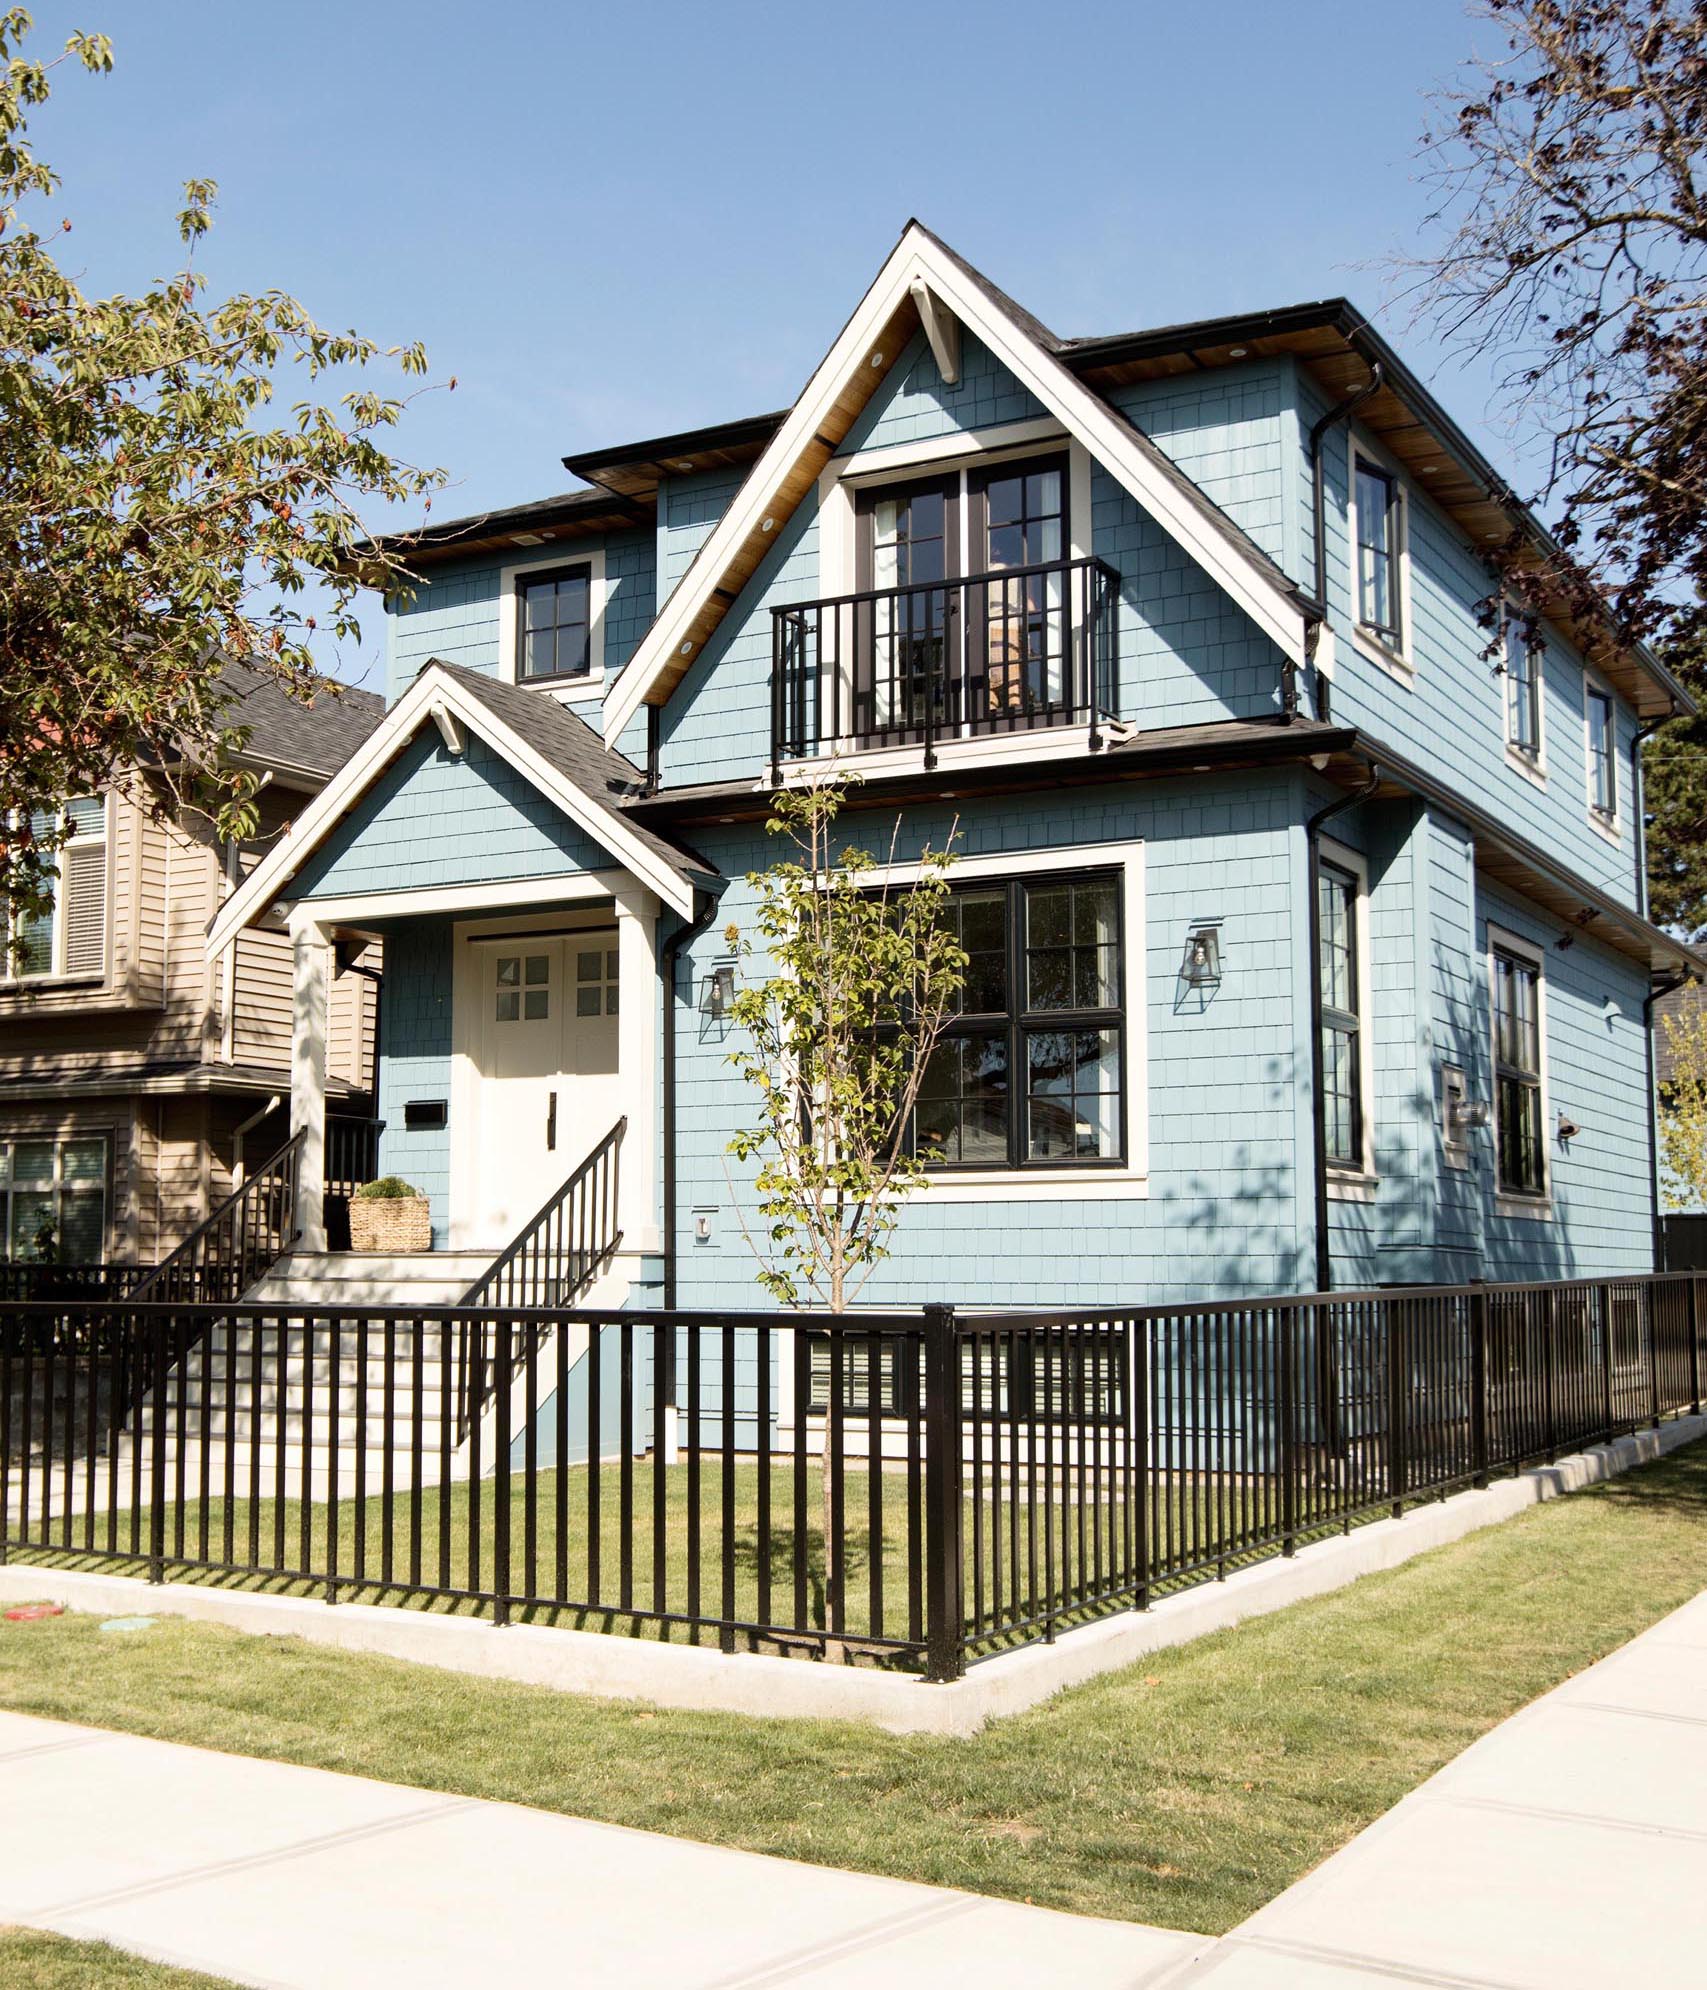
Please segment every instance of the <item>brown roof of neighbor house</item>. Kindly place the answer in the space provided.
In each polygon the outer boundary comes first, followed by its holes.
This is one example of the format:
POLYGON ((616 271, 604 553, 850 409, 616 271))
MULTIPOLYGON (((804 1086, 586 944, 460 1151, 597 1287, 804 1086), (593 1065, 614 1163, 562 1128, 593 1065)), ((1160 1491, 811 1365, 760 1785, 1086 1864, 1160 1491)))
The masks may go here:
POLYGON ((308 702, 295 698, 269 672, 233 661, 222 670, 218 684, 226 702, 220 714, 222 723, 249 727, 249 739, 239 759, 284 771, 295 771, 326 778, 340 767, 383 720, 386 701, 379 695, 331 680, 308 702))

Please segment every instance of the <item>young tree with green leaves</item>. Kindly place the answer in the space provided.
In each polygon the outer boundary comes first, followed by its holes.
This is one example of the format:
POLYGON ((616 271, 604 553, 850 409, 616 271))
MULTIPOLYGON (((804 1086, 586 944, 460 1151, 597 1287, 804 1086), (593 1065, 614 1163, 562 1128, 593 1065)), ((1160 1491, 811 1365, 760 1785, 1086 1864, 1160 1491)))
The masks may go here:
POLYGON ((420 346, 383 347, 353 332, 328 332, 283 291, 208 301, 193 251, 210 224, 215 182, 191 180, 178 221, 181 267, 139 296, 87 296, 59 264, 56 245, 72 226, 53 203, 59 179, 30 146, 27 125, 61 63, 100 75, 113 66, 107 37, 77 32, 50 62, 23 53, 31 17, 19 7, 0 14, 0 520, 0 906, 11 904, 10 940, 48 905, 67 801, 118 786, 153 808, 198 808, 226 838, 254 834, 256 775, 229 764, 246 740, 218 684, 228 661, 246 662, 305 700, 322 684, 311 649, 319 607, 331 637, 359 639, 353 601, 360 587, 405 591, 399 556, 367 545, 357 506, 423 498, 443 477, 394 458, 382 445, 406 404, 351 379, 384 362, 417 380, 427 371, 420 346), (279 406, 288 375, 303 383, 297 397, 279 406))
POLYGON ((732 1156, 759 1163, 756 1179, 764 1241, 748 1235, 761 1262, 760 1282, 780 1303, 846 1311, 885 1256, 906 1199, 927 1181, 911 1140, 913 1116, 927 1067, 962 986, 966 957, 946 916, 955 829, 943 849, 924 847, 914 880, 898 887, 878 877, 878 859, 856 843, 833 851, 834 828, 846 800, 847 781, 838 779, 776 795, 766 830, 786 840, 794 854, 747 879, 758 900, 750 934, 731 924, 725 937, 749 977, 736 993, 730 1015, 745 1037, 729 1058, 759 1098, 758 1121, 728 1142, 732 1156))
MULTIPOLYGON (((833 835, 849 784, 839 778, 775 795, 766 830, 790 843, 794 854, 747 878, 758 899, 751 935, 731 923, 725 938, 750 977, 735 995, 730 1016, 745 1038, 729 1057, 759 1098, 758 1120, 729 1140, 730 1155, 756 1162, 762 1242, 743 1218, 743 1231, 760 1262, 759 1281, 779 1303, 846 1311, 885 1256, 906 1200, 927 1178, 912 1141, 913 1118, 928 1064, 960 993, 967 958, 946 915, 955 829, 943 849, 924 847, 913 882, 892 887, 870 851, 854 843, 834 852, 833 835)), ((831 1509, 830 1415, 824 1415, 820 1471, 827 1607, 843 1590, 831 1509)))
POLYGON ((1691 1005, 1677 1013, 1662 1015, 1659 1022, 1672 1074, 1659 1095, 1659 1123, 1662 1192, 1666 1206, 1675 1209, 1707 1208, 1707 1007, 1691 1005))

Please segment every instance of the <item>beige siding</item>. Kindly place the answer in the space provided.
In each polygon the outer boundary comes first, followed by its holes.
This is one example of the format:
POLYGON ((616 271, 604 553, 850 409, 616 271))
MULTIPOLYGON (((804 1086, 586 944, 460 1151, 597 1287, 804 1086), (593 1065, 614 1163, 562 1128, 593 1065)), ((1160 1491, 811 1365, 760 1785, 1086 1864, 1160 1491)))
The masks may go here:
POLYGON ((232 1061, 239 1064, 269 1066, 288 1072, 291 1051, 292 957, 289 934, 253 929, 245 932, 236 943, 237 970, 232 1035, 232 1061))
MULTIPOLYGON (((371 1092, 373 1084, 373 1037, 377 1003, 375 986, 366 975, 347 972, 332 981, 328 1004, 328 1076, 345 1078, 356 1090, 371 1092)), ((381 970, 383 965, 381 944, 373 941, 359 958, 362 966, 381 970)))

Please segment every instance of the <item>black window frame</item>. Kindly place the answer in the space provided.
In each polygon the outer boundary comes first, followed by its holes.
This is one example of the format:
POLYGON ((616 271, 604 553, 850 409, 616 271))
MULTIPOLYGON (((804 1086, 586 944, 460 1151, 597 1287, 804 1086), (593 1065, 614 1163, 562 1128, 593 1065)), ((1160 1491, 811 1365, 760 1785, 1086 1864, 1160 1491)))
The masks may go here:
POLYGON ((1504 1197, 1544 1203, 1549 1193, 1545 1122, 1545 1026, 1543 1004, 1544 973, 1542 963, 1523 949, 1494 940, 1490 948, 1492 967, 1490 997, 1496 1160, 1496 1189, 1504 1197), (1502 999, 1508 976, 1525 978, 1532 987, 1533 1069, 1508 1055, 1516 1014, 1502 999), (1510 1104, 1515 1100, 1531 1136, 1525 1141, 1512 1140, 1509 1132, 1522 1130, 1510 1104), (1533 1177, 1525 1176, 1521 1164, 1525 1157, 1533 1161, 1533 1177))
POLYGON ((1364 990, 1360 968, 1360 952, 1363 882, 1354 870, 1325 856, 1318 861, 1318 948, 1315 968, 1321 1000, 1321 1025, 1323 1036, 1323 1120, 1328 1166, 1364 1174, 1367 1161, 1367 1129, 1364 1098, 1364 990), (1348 984, 1353 1007, 1348 1009, 1330 1003, 1326 956, 1329 929, 1319 901, 1326 886, 1342 891, 1346 905, 1346 960, 1348 984), (1343 1038, 1350 1044, 1350 1153, 1337 1152, 1334 1148, 1326 1097, 1331 1064, 1326 1051, 1330 1034, 1343 1038))
POLYGON ((1617 823, 1616 705, 1611 693, 1593 684, 1588 684, 1585 698, 1585 726, 1587 738, 1589 807, 1594 816, 1605 825, 1617 823), (1594 713, 1597 706, 1604 714, 1604 730, 1600 745, 1596 745, 1594 713))
POLYGON ((1358 630, 1394 656, 1403 655, 1405 639, 1402 563, 1405 555, 1406 520, 1403 487, 1398 475, 1360 450, 1353 450, 1353 524, 1352 571, 1354 616, 1358 630), (1365 477, 1384 486, 1387 496, 1381 510, 1387 526, 1387 624, 1371 622, 1364 614, 1363 564, 1365 507, 1360 486, 1365 477))
MULTIPOLYGON (((950 897, 1001 892, 1006 895, 1004 956, 1007 982, 1007 1007, 1001 1011, 957 1012, 941 1032, 938 1045, 967 1038, 1005 1037, 1008 1057, 1007 1158, 986 1162, 961 1158, 922 1162, 929 1174, 1001 1176, 1120 1169, 1129 1163, 1130 1069, 1128 1017, 1128 945, 1123 866, 1097 865, 1030 872, 966 882, 953 888, 950 897), (1116 1004, 1102 1008, 1034 1009, 1027 1005, 1025 921, 1026 892, 1094 883, 1111 885, 1114 893, 1116 1004), (1111 1155, 1034 1157, 1030 1153, 1029 1039, 1044 1034, 1111 1030, 1116 1034, 1118 1079, 1115 1152, 1111 1155)), ((912 1136, 916 1155, 917 1111, 912 1136)))
MULTIPOLYGON (((586 558, 543 567, 520 570, 514 578, 515 618, 515 683, 528 687, 555 684, 585 684, 596 681, 601 674, 594 661, 594 636, 596 617, 594 598, 595 562, 586 558), (527 598, 533 590, 550 585, 554 587, 572 576, 584 579, 587 588, 586 663, 584 669, 531 674, 527 668, 528 643, 527 598)), ((552 626, 560 631, 565 625, 559 622, 552 626)))

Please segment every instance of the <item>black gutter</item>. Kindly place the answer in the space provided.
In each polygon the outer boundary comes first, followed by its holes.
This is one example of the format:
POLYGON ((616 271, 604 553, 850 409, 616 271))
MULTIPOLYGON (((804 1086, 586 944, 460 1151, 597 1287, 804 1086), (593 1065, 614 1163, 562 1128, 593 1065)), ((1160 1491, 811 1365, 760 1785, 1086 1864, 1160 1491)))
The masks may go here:
MULTIPOLYGON (((695 889, 696 912, 691 921, 672 932, 661 951, 660 966, 664 1009, 661 1083, 663 1235, 664 1278, 662 1303, 667 1311, 677 1304, 677 1223, 676 1098, 677 1094, 676 993, 678 964, 681 953, 706 931, 717 911, 718 897, 695 889)), ((664 1376, 660 1384, 666 1401, 674 1402, 673 1373, 664 1376)), ((673 1368, 673 1345, 667 1359, 673 1368)))
POLYGON ((1692 981, 1696 977, 1681 971, 1669 979, 1653 986, 1644 1000, 1643 1009, 1647 1080, 1651 1215, 1651 1244, 1654 1270, 1661 1270, 1664 1253, 1664 1235, 1660 1199, 1658 1132, 1658 1102, 1655 1087, 1655 1059, 1653 1013, 1656 1002, 1692 981))
POLYGON ((1306 821, 1310 999, 1315 1231, 1316 1291, 1326 1292, 1332 1289, 1331 1248, 1328 1227, 1329 1218, 1325 1112, 1325 1066, 1322 1037, 1323 1010, 1320 959, 1320 830, 1331 818, 1370 798, 1381 781, 1381 769, 1372 762, 1364 787, 1336 797, 1306 821))
POLYGON ((1634 830, 1635 858, 1635 888, 1638 908, 1646 918, 1648 907, 1645 843, 1646 837, 1645 810, 1645 785, 1641 748, 1646 739, 1670 721, 1675 714, 1664 718, 1649 720, 1639 724, 1632 736, 1630 752, 1631 760, 1631 807, 1634 830))
POLYGON ((785 410, 731 421, 600 450, 580 452, 560 458, 566 470, 590 483, 599 483, 599 472, 630 466, 670 468, 665 459, 767 443, 793 410, 785 410))

